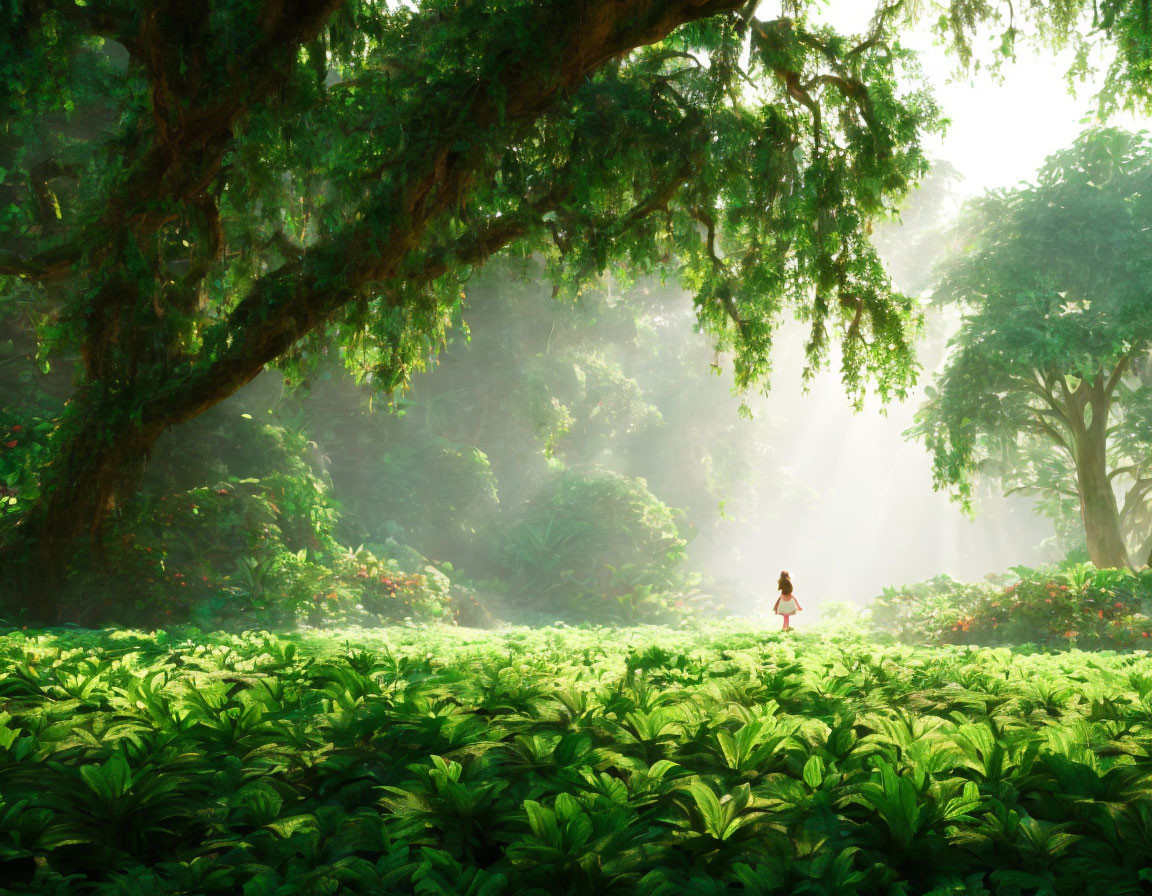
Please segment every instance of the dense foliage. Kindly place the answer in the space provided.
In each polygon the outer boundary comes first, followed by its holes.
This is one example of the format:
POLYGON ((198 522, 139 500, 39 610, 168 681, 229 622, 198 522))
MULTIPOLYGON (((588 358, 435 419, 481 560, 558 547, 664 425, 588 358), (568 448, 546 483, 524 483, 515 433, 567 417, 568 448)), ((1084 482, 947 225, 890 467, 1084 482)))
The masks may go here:
MULTIPOLYGON (((193 619, 203 627, 263 627, 357 615, 356 605, 379 607, 378 599, 357 599, 359 563, 345 559, 353 553, 398 561, 392 579, 426 575, 429 564, 446 573, 465 619, 475 624, 479 605, 521 619, 615 621, 666 621, 700 607, 699 569, 683 557, 696 531, 720 539, 731 518, 773 513, 790 494, 772 462, 771 447, 779 432, 768 420, 755 427, 737 413, 741 402, 724 376, 700 374, 717 360, 705 336, 692 331, 682 292, 654 281, 607 278, 574 301, 551 301, 538 264, 492 266, 467 284, 468 326, 455 329, 444 351, 409 393, 386 402, 342 368, 332 352, 301 382, 271 370, 233 398, 159 439, 135 499, 120 502, 58 589, 67 617, 85 624, 166 624, 193 619), (548 503, 548 497, 586 480, 583 495, 548 503), (609 498, 613 481, 629 494, 609 498)), ((32 336, 20 348, 0 345, 0 387, 10 387, 14 449, 0 441, 0 483, 8 483, 9 512, 20 512, 35 495, 36 465, 62 406, 45 388, 67 392, 67 360, 51 354, 48 375, 24 356, 32 336)), ((732 599, 732 588, 706 575, 700 587, 718 600, 732 599)))
POLYGON ((871 605, 870 614, 874 627, 912 643, 931 643, 1044 646, 1050 648, 1115 649, 1152 648, 1152 571, 1099 570, 1089 565, 1074 565, 1062 569, 1018 567, 1009 576, 989 577, 992 581, 973 583, 958 582, 944 575, 919 583, 886 589, 871 605))
POLYGON ((1008 490, 1029 490, 1057 500, 1071 498, 1084 524, 1088 554, 1097 566, 1127 567, 1130 546, 1142 561, 1152 546, 1152 519, 1149 515, 1152 395, 1149 385, 1152 344, 1152 303, 1147 292, 1152 263, 1152 237, 1147 228, 1152 181, 1152 144, 1146 136, 1106 129, 1087 132, 1071 147, 1050 157, 1031 186, 991 193, 972 204, 959 232, 960 250, 945 263, 933 299, 960 306, 965 314, 945 367, 919 414, 915 431, 933 452, 935 481, 968 501, 972 478, 983 473, 1000 477, 1008 490))
POLYGON ((509 576, 510 586, 528 606, 562 617, 631 623, 651 620, 668 609, 664 595, 684 585, 679 566, 683 559, 685 543, 676 514, 649 492, 644 481, 605 472, 594 476, 560 475, 529 504, 523 519, 509 528, 500 545, 498 560, 509 576))
POLYGON ((423 4, 228 0, 178 5, 125 0, 96 7, 61 1, 17 5, 0 69, 22 69, 1 102, 0 186, 7 194, 0 238, 0 301, 34 316, 42 342, 66 349, 76 360, 79 386, 52 433, 38 498, 4 534, 6 562, 50 616, 59 612, 52 586, 78 538, 96 528, 138 483, 134 474, 163 432, 223 401, 274 361, 301 375, 328 346, 340 345, 349 365, 387 391, 405 385, 439 348, 473 268, 500 252, 542 256, 559 291, 572 294, 616 259, 640 271, 674 270, 693 294, 696 318, 720 348, 733 350, 736 382, 745 387, 767 376, 773 335, 787 304, 810 325, 809 362, 823 364, 834 341, 842 342, 844 383, 857 398, 870 381, 885 395, 903 394, 912 379, 913 306, 892 291, 866 233, 925 168, 919 137, 938 121, 935 106, 914 81, 893 23, 881 18, 872 34, 849 38, 810 24, 801 9, 767 22, 738 0, 586 0, 580 4, 427 0, 423 4))
POLYGON ((846 636, 836 640, 732 630, 521 630, 481 636, 419 628, 304 641, 254 633, 238 636, 17 631, 0 636, 0 886, 13 893, 221 893, 574 894, 935 894, 1140 894, 1152 872, 1152 684, 1145 655, 1014 655, 1006 650, 887 648, 846 636))

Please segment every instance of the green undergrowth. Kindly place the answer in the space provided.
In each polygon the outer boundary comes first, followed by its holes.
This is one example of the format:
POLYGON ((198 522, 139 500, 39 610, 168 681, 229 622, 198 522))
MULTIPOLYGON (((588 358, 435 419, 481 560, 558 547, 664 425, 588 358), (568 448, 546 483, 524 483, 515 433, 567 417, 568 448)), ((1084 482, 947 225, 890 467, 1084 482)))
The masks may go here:
POLYGON ((875 629, 909 643, 979 644, 985 646, 1029 645, 1050 649, 1078 648, 1113 650, 1147 649, 1152 643, 1152 570, 1098 569, 1089 564, 1065 564, 1060 567, 1015 567, 1007 574, 972 583, 958 582, 945 575, 911 585, 887 589, 870 606, 870 620, 875 629))
POLYGON ((19 893, 465 894, 634 894, 656 896, 687 894, 1139 894, 1152 878, 1152 668, 1147 653, 1014 653, 1007 649, 882 644, 841 632, 783 634, 720 625, 697 629, 514 629, 498 632, 433 627, 297 634, 49 630, 0 633, 0 891, 19 893))

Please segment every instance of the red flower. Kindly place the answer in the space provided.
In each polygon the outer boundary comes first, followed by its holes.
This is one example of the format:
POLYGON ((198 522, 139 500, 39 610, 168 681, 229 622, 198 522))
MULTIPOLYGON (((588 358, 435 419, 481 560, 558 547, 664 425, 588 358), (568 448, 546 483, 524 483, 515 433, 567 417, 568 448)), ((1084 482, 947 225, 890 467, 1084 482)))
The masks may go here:
POLYGON ((11 440, 5 443, 6 447, 11 448, 15 448, 18 444, 18 440, 11 440))
POLYGON ((221 496, 225 496, 229 494, 228 490, 226 488, 222 488, 218 490, 217 489, 217 494, 221 496))
POLYGON ((13 425, 12 429, 14 432, 18 432, 22 431, 22 426, 18 424, 17 425, 13 425))
POLYGON ((1115 608, 1120 609, 1124 606, 1121 602, 1117 602, 1113 604, 1115 608))
POLYGON ((1098 611, 1098 617, 1103 620, 1104 615, 1103 611, 1102 609, 1098 611))

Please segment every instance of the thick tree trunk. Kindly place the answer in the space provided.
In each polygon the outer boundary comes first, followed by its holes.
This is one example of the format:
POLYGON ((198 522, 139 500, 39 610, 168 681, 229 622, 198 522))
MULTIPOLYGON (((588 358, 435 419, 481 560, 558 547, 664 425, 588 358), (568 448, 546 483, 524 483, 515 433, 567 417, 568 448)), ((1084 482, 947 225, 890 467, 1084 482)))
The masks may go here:
POLYGON ((23 517, 0 548, 0 568, 6 572, 0 609, 21 614, 29 623, 56 623, 62 621, 62 593, 71 558, 87 539, 95 538, 102 523, 120 496, 134 491, 148 453, 165 427, 159 424, 135 425, 127 417, 124 407, 117 408, 82 392, 73 398, 60 430, 61 442, 45 475, 41 497, 23 517))
POLYGON ((1118 505, 1108 474, 1103 427, 1088 427, 1084 438, 1077 444, 1076 459, 1078 490, 1089 556, 1093 564, 1099 568, 1118 568, 1131 566, 1121 527, 1118 505))

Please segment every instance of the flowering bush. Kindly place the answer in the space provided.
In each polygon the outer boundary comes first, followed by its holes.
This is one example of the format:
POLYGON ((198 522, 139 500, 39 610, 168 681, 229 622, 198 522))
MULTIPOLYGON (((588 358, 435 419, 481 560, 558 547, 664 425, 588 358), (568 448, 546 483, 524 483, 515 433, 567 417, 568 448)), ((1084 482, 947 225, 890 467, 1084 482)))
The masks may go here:
POLYGON ((998 593, 998 588, 988 583, 960 583, 945 575, 940 575, 923 582, 897 587, 885 588, 883 594, 875 599, 871 607, 871 619, 873 628, 896 635, 900 639, 910 643, 935 642, 941 640, 941 632, 950 629, 962 615, 998 593))
POLYGON ((1152 572, 1133 573, 1126 570, 1098 570, 1086 563, 1060 569, 1016 567, 1011 577, 1000 577, 985 583, 958 583, 945 576, 913 585, 889 589, 873 603, 873 625, 906 641, 991 645, 1033 643, 1044 646, 1104 649, 1147 648, 1152 637, 1152 572))
MULTIPOLYGON (((352 605, 344 611, 355 618, 357 610, 373 624, 413 621, 456 622, 456 600, 451 583, 446 575, 425 561, 419 570, 405 570, 399 560, 391 558, 378 558, 370 552, 361 549, 344 553, 334 565, 334 580, 343 582, 352 605)), ((330 592, 326 597, 332 599, 330 592)))
POLYGON ((402 559, 380 559, 366 551, 345 549, 334 540, 336 512, 327 484, 298 459, 302 436, 266 425, 256 431, 269 447, 265 462, 271 468, 265 476, 239 479, 233 474, 213 484, 174 490, 180 482, 172 476, 153 483, 167 489, 159 494, 147 492, 116 515, 102 544, 78 564, 67 586, 68 617, 91 624, 113 620, 123 623, 165 625, 188 620, 204 627, 276 627, 306 622, 316 625, 338 622, 374 624, 407 621, 453 621, 455 610, 449 580, 409 549, 402 559))

